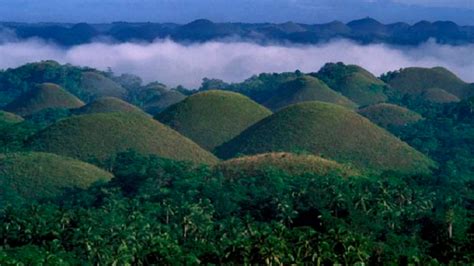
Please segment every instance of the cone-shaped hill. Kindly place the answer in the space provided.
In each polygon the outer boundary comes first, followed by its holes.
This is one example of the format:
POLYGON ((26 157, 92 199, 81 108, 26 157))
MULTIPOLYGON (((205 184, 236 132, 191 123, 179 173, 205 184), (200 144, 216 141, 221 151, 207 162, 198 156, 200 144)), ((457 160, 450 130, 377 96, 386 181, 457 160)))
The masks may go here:
POLYGON ((139 108, 120 99, 113 97, 103 97, 97 99, 86 105, 74 111, 78 114, 87 114, 100 113, 121 112, 131 112, 140 113, 144 114, 144 112, 139 108))
POLYGON ((350 108, 355 108, 357 105, 339 93, 332 90, 323 82, 317 78, 305 75, 297 78, 294 80, 283 83, 275 93, 276 94, 263 104, 273 110, 277 110, 292 104, 308 101, 318 101, 332 103, 344 106, 350 108))
POLYGON ((195 94, 172 106, 156 116, 159 121, 173 128, 182 134, 188 137, 206 149, 212 150, 217 146, 233 138, 250 126, 271 114, 269 110, 253 101, 249 98, 243 95, 237 93, 225 91, 212 90, 195 94))
POLYGON ((433 88, 440 88, 462 99, 474 95, 474 91, 467 82, 466 83, 453 73, 446 69, 441 67, 427 68, 411 67, 394 72, 390 72, 384 76, 384 80, 393 88, 399 91, 403 94, 408 94, 415 95, 423 93, 425 90, 433 88))
POLYGON ((342 63, 328 63, 315 75, 325 82, 329 87, 345 96, 354 102, 362 106, 383 102, 385 102, 388 98, 385 92, 387 85, 368 71, 356 65, 346 65, 342 63))
POLYGON ((3 111, 0 110, 0 128, 4 126, 6 126, 22 122, 23 120, 23 118, 22 117, 15 114, 3 111))
POLYGON ((93 98, 103 97, 110 96, 114 97, 123 98, 126 93, 126 89, 114 81, 97 72, 91 71, 87 72, 83 72, 81 78, 80 85, 83 90, 93 98))
POLYGON ((295 175, 307 173, 311 173, 319 175, 327 175, 332 173, 343 176, 355 176, 359 174, 357 171, 339 163, 313 155, 302 155, 283 152, 276 152, 274 153, 267 153, 250 156, 241 157, 225 161, 217 165, 216 169, 220 171, 226 176, 232 177, 257 175, 262 172, 272 169, 280 170, 289 174, 295 175))
POLYGON ((406 108, 394 104, 380 103, 382 104, 377 104, 366 107, 359 110, 359 113, 367 118, 374 123, 380 126, 385 128, 394 127, 399 127, 418 122, 418 121, 422 119, 421 115, 406 108))
POLYGON ((50 108, 66 108, 71 109, 80 107, 84 105, 82 101, 56 84, 50 83, 44 83, 37 86, 31 90, 23 94, 5 107, 5 110, 22 116, 27 116, 42 110, 50 108))
POLYGON ((394 170, 403 173, 428 173, 434 164, 432 161, 383 129, 377 126, 362 116, 346 108, 332 104, 317 102, 307 102, 290 106, 264 119, 246 130, 234 139, 222 145, 216 149, 216 154, 222 158, 232 158, 239 154, 255 154, 280 151, 304 151, 343 163, 349 163, 359 168, 370 169, 374 171, 394 170))
POLYGON ((101 161, 109 158, 117 153, 130 149, 147 154, 152 154, 171 159, 192 161, 199 163, 214 163, 218 160, 213 155, 206 151, 190 140, 150 117, 135 113, 116 112, 114 113, 101 113, 77 116, 59 121, 36 134, 29 141, 29 147, 33 150, 54 153, 84 160, 95 159, 101 161))
POLYGON ((52 154, 44 153, 28 152, 30 153, 22 153, 0 154, 0 202, 9 202, 13 203, 25 200, 31 200, 57 196, 62 192, 64 188, 86 188, 95 182, 104 181, 108 181, 112 178, 111 174, 92 165, 73 159, 52 154))
POLYGON ((450 93, 442 89, 438 88, 431 88, 423 91, 419 96, 423 101, 427 101, 427 102, 444 104, 445 103, 459 102, 460 100, 457 96, 450 93))
POLYGON ((170 106, 183 100, 187 97, 186 96, 180 92, 176 90, 168 90, 151 99, 144 104, 144 107, 145 111, 153 115, 156 115, 170 106))

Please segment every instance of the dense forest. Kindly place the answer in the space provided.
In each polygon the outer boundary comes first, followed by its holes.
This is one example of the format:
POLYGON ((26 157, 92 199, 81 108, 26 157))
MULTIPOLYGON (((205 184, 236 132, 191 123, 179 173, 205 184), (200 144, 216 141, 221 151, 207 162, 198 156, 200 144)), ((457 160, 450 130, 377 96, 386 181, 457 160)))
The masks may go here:
POLYGON ((445 68, 406 68, 376 76, 359 66, 331 62, 315 72, 261 73, 236 84, 205 77, 199 89, 169 88, 157 81, 146 84, 137 76, 43 61, 0 71, 0 227, 0 265, 133 265, 228 264, 391 265, 468 265, 474 261, 474 85, 465 82, 445 68))

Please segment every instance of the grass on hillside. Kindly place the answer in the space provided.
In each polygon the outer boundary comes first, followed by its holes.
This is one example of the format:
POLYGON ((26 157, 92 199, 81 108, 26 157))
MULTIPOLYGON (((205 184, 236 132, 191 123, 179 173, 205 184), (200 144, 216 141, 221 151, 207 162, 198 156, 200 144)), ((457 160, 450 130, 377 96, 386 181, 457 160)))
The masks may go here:
POLYGON ((346 97, 361 106, 383 102, 385 102, 388 98, 385 92, 387 88, 385 83, 366 70, 356 65, 347 65, 340 63, 335 64, 331 63, 328 63, 315 75, 324 81, 331 88, 339 92, 346 97))
POLYGON ((0 110, 0 128, 2 127, 11 125, 22 122, 24 120, 22 117, 12 113, 3 111, 0 110))
POLYGON ((29 152, 27 153, 18 153, 0 154, 0 193, 0 202, 9 202, 13 203, 24 200, 28 201, 38 199, 52 197, 59 195, 65 188, 86 188, 95 182, 104 181, 108 181, 112 178, 111 174, 94 166, 74 159, 46 153, 29 152))
POLYGON ((97 97, 104 97, 109 96, 113 97, 122 98, 126 95, 126 90, 121 85, 97 72, 89 71, 91 72, 86 72, 82 73, 81 80, 81 88, 85 91, 90 95, 97 97))
POLYGON ((356 108, 357 105, 339 93, 332 90, 323 82, 315 77, 307 76, 303 76, 297 78, 294 80, 283 83, 275 93, 275 95, 263 103, 264 105, 273 110, 277 110, 287 106, 301 102, 310 101, 318 101, 332 103, 351 108, 356 108))
POLYGON ((231 139, 253 124, 270 115, 272 112, 245 96, 237 93, 225 91, 211 90, 192 95, 165 110, 156 116, 158 120, 174 129, 193 140, 207 150, 212 150, 219 145, 231 139))
POLYGON ((84 105, 82 101, 56 84, 50 83, 44 83, 37 86, 31 90, 23 94, 5 107, 5 110, 23 116, 27 116, 48 108, 69 108, 71 109, 80 107, 84 105))
POLYGON ((398 127, 403 126, 417 122, 423 118, 421 115, 406 108, 394 104, 380 103, 382 104, 377 104, 366 107, 359 110, 359 113, 367 118, 372 122, 384 128, 388 128, 392 126, 398 127))
POLYGON ((218 160, 211 154, 170 128, 149 117, 134 113, 114 112, 116 113, 102 113, 78 116, 65 119, 59 121, 34 135, 28 142, 27 146, 34 150, 54 153, 84 160, 96 159, 100 161, 108 159, 119 152, 132 149, 145 154, 154 154, 162 157, 180 160, 186 160, 201 163, 214 163, 218 160))
POLYGON ((221 163, 216 166, 217 169, 229 177, 250 176, 256 175, 257 176, 261 173, 270 170, 280 170, 292 175, 299 175, 307 173, 311 173, 323 176, 333 173, 339 176, 349 177, 359 175, 358 171, 351 168, 345 165, 340 164, 334 161, 325 159, 314 155, 306 154, 296 154, 284 152, 277 152, 273 153, 267 153, 250 156, 246 156, 228 160, 221 163))
POLYGON ((99 113, 120 112, 128 112, 145 113, 141 109, 118 98, 112 97, 103 97, 97 99, 90 103, 76 110, 76 114, 88 114, 99 113))
POLYGON ((357 167, 380 171, 389 170, 405 173, 429 173, 431 167, 435 166, 433 162, 425 156, 360 115, 348 109, 336 105, 318 102, 306 102, 288 107, 266 118, 242 132, 239 136, 216 149, 216 154, 222 158, 231 158, 241 154, 256 154, 268 152, 287 151, 285 152, 304 151, 343 163, 350 163, 357 167))

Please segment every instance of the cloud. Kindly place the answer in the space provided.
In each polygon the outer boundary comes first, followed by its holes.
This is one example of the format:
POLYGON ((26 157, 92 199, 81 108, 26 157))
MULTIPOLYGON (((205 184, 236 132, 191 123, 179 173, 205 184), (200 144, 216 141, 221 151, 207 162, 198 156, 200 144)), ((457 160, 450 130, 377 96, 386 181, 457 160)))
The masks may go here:
POLYGON ((140 76, 146 81, 159 81, 171 86, 182 85, 192 88, 198 88, 203 77, 223 79, 228 82, 237 82, 263 72, 279 72, 300 70, 304 72, 315 72, 327 62, 341 62, 360 65, 377 75, 404 67, 415 66, 428 67, 443 66, 451 70, 467 81, 474 82, 474 45, 458 46, 440 45, 430 41, 417 47, 398 47, 381 44, 360 45, 347 40, 338 40, 319 45, 295 46, 272 45, 266 46, 243 42, 209 42, 201 44, 184 45, 168 40, 158 40, 153 43, 142 44, 134 43, 111 44, 105 43, 93 43, 65 49, 40 40, 30 40, 19 42, 9 42, 0 44, 0 68, 15 67, 30 62, 51 59, 75 65, 94 67, 105 71, 109 66, 117 73, 132 73, 140 76))

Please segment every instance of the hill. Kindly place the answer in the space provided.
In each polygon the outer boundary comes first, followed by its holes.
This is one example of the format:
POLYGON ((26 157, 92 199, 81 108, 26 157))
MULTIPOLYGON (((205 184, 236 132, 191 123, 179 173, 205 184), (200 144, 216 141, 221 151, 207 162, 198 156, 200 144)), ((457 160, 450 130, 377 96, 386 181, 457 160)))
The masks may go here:
POLYGON ((115 112, 117 113, 99 113, 73 117, 61 120, 34 135, 28 142, 28 146, 33 150, 54 153, 84 160, 96 159, 100 161, 106 160, 119 152, 131 149, 147 154, 153 154, 163 157, 179 160, 186 160, 201 163, 213 163, 217 161, 215 157, 190 140, 171 129, 149 117, 134 113, 115 112))
POLYGON ((127 93, 126 89, 111 79, 106 77, 100 73, 93 71, 86 71, 81 74, 81 78, 80 85, 81 89, 94 98, 101 97, 111 96, 112 97, 123 98, 127 93))
POLYGON ((22 122, 23 120, 23 118, 15 114, 3 111, 0 110, 0 128, 4 126, 6 126, 22 122))
POLYGON ((366 107, 359 110, 359 113, 367 118, 372 122, 384 128, 405 126, 416 122, 422 119, 421 115, 406 108, 398 106, 393 104, 381 103, 382 104, 377 104, 366 107))
POLYGON ((28 201, 55 196, 60 194, 64 188, 86 188, 92 184, 99 181, 107 181, 113 178, 111 174, 92 165, 73 159, 52 154, 44 153, 28 152, 30 153, 20 153, 0 154, 0 192, 0 202, 8 202, 15 203, 23 200, 28 201))
POLYGON ((128 112, 145 113, 141 109, 120 99, 113 97, 103 97, 97 99, 90 103, 76 110, 76 113, 81 115, 86 114, 98 113, 121 112, 128 112))
POLYGON ((305 75, 284 83, 280 87, 270 99, 262 104, 273 110, 277 110, 292 104, 307 101, 318 101, 332 103, 344 106, 350 108, 355 108, 357 105, 345 97, 329 88, 326 84, 317 78, 305 75))
POLYGON ((301 155, 283 152, 276 152, 274 153, 267 153, 250 156, 241 157, 225 161, 217 165, 216 169, 220 171, 226 176, 231 177, 248 176, 257 175, 263 171, 277 169, 292 175, 297 175, 307 173, 312 173, 323 176, 333 173, 339 176, 353 176, 358 174, 357 171, 351 169, 347 166, 340 164, 336 162, 312 155, 301 155))
POLYGON ((442 89, 438 88, 431 88, 423 91, 419 96, 422 100, 433 103, 438 103, 442 104, 446 103, 459 102, 460 100, 457 96, 450 93, 442 89))
POLYGON ((211 150, 236 136, 250 126, 271 114, 269 110, 253 101, 247 97, 237 93, 224 91, 212 90, 192 95, 180 102, 170 107, 155 117, 160 121, 173 128, 182 134, 188 137, 206 149, 211 150))
POLYGON ((266 118, 247 129, 234 139, 222 145, 216 149, 216 154, 222 158, 232 158, 239 154, 256 154, 268 152, 284 151, 288 152, 297 151, 304 151, 344 163, 350 163, 359 168, 371 169, 379 171, 390 170, 406 173, 430 173, 430 167, 434 166, 433 162, 423 155, 389 133, 358 114, 346 108, 331 104, 316 102, 306 102, 288 107, 266 118))
POLYGON ((354 102, 362 106, 383 102, 387 100, 388 98, 385 92, 387 88, 385 83, 366 70, 356 65, 346 65, 342 63, 328 63, 320 69, 316 76, 327 84, 332 89, 339 92, 354 102))
POLYGON ((384 75, 383 79, 393 88, 404 94, 414 95, 423 93, 426 89, 439 88, 462 99, 470 96, 474 94, 474 92, 470 86, 453 73, 446 69, 441 67, 427 68, 411 67, 409 68, 405 68, 395 72, 390 72, 384 75))
POLYGON ((5 110, 23 116, 27 116, 42 110, 50 108, 66 108, 71 109, 80 107, 84 105, 84 103, 76 97, 59 86, 52 83, 44 83, 37 86, 31 90, 21 95, 5 107, 5 110))

